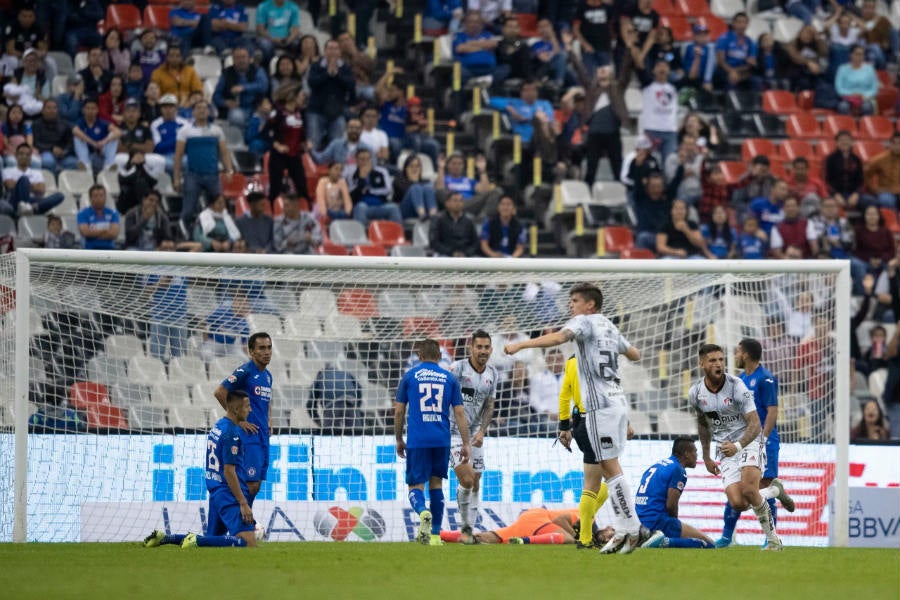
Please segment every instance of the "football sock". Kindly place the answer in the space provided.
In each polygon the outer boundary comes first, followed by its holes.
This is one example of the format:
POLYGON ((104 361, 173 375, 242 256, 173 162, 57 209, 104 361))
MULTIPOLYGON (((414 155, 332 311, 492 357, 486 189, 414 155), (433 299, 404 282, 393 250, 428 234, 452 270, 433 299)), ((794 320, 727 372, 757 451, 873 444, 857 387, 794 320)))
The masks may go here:
POLYGON ((472 527, 470 516, 470 503, 471 489, 458 486, 457 491, 457 500, 461 524, 461 528, 472 527))
POLYGON ((247 544, 245 540, 239 537, 225 535, 227 536, 197 536, 197 547, 245 547, 247 544))
POLYGON ((418 515, 427 508, 425 500, 424 491, 418 488, 414 488, 409 491, 408 496, 410 504, 414 512, 418 515))
POLYGON ((542 534, 523 537, 522 539, 525 544, 531 544, 556 545, 565 543, 565 538, 563 534, 558 532, 542 534))
POLYGON ((432 514, 432 534, 439 534, 440 532, 444 510, 444 498, 443 489, 429 489, 429 509, 432 514))
POLYGON ((732 540, 736 526, 740 517, 740 513, 731 506, 730 502, 726 502, 724 513, 724 523, 721 537, 725 539, 732 540))
POLYGON ((478 506, 479 508, 479 496, 480 490, 476 489, 472 489, 469 500, 469 522, 473 528, 477 525, 479 517, 478 506))
POLYGON ((777 515, 776 502, 775 498, 768 498, 767 501, 768 505, 769 503, 771 519, 773 529, 775 529, 777 524, 777 515))
POLYGON ((442 541, 450 543, 459 543, 461 536, 461 531, 458 530, 454 531, 441 531, 440 534, 442 541))
POLYGON ((771 520, 771 516, 768 503, 764 501, 758 506, 754 506, 752 507, 757 516, 763 531, 767 538, 773 535, 774 533, 771 520))
POLYGON ((172 544, 180 546, 187 534, 170 534, 164 536, 162 540, 160 541, 160 545, 167 545, 172 544))
POLYGON ((590 545, 592 538, 592 529, 591 525, 596 512, 597 502, 597 494, 585 488, 582 492, 579 504, 579 517, 580 521, 579 540, 583 545, 590 545))
POLYGON ((607 499, 609 495, 609 489, 606 482, 601 482, 600 488, 598 492, 596 492, 596 496, 594 512, 595 516, 599 508, 604 504, 607 499))
POLYGON ((714 549, 715 545, 699 539, 691 538, 664 538, 663 542, 661 543, 659 547, 673 548, 703 548, 714 549))
POLYGON ((640 523, 637 518, 634 507, 633 498, 628 484, 622 474, 620 474, 607 481, 614 508, 618 508, 621 529, 617 527, 617 532, 623 531, 629 534, 637 534, 640 529, 640 523))
POLYGON ((767 500, 777 498, 780 493, 778 488, 773 485, 770 485, 766 487, 759 490, 760 495, 767 500))

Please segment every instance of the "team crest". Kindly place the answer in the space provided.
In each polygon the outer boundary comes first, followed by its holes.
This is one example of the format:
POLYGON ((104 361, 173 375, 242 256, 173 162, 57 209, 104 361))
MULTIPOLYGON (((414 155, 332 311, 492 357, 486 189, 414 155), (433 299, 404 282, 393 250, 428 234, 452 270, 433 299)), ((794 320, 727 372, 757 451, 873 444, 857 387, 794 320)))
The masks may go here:
POLYGON ((230 383, 235 383, 236 381, 236 377, 234 374, 227 376, 227 381, 230 383))
POLYGON ((237 455, 239 450, 237 446, 232 446, 231 451, 231 452, 233 455, 237 455))
POLYGON ((248 477, 251 477, 255 476, 256 472, 256 470, 254 467, 250 467, 247 469, 247 473, 248 477))

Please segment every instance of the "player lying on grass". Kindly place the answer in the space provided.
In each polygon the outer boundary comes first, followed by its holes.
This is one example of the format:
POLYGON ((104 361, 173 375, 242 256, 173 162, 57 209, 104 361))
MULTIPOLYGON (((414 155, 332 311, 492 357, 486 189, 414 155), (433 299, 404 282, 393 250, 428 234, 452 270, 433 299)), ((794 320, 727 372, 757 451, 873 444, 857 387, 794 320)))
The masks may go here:
POLYGON ((156 529, 144 539, 144 547, 150 547, 172 544, 177 544, 184 548, 201 547, 256 546, 254 517, 248 502, 249 493, 243 467, 245 452, 240 423, 245 422, 251 411, 249 396, 243 391, 229 391, 225 400, 226 416, 219 420, 207 435, 207 446, 206 482, 209 495, 209 501, 207 535, 202 536, 192 533, 167 535, 156 529))
MULTIPOLYGON (((578 509, 552 510, 541 508, 532 508, 522 512, 516 520, 507 527, 475 534, 476 542, 490 544, 574 544, 578 538, 580 528, 579 513, 578 509)), ((600 547, 613 537, 614 529, 610 526, 600 530, 592 522, 593 544, 600 547)), ((461 531, 441 531, 441 539, 446 542, 461 542, 461 531)))

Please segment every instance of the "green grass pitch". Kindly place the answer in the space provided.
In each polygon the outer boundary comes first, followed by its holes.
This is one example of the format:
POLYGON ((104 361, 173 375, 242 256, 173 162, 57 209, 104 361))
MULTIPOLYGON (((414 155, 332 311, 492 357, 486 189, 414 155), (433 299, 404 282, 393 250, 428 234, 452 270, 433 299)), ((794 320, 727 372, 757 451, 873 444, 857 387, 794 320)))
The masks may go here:
POLYGON ((182 550, 173 546, 145 549, 138 544, 0 544, 0 596, 7 598, 240 598, 257 599, 296 598, 363 598, 367 599, 438 598, 526 598, 530 600, 545 598, 701 598, 830 599, 871 600, 900 598, 900 550, 787 548, 783 553, 765 553, 754 547, 735 547, 724 550, 639 550, 629 556, 600 556, 597 551, 577 551, 571 546, 463 546, 425 547, 410 543, 272 543, 255 550, 229 549, 182 550))

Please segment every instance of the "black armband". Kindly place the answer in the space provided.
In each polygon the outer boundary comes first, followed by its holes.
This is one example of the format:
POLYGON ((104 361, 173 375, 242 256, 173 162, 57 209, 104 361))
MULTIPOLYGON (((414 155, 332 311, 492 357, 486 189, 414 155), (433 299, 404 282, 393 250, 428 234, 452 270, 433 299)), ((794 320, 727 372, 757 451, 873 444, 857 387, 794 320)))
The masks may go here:
POLYGON ((561 419, 559 422, 559 431, 569 431, 571 428, 571 423, 569 419, 561 419))

